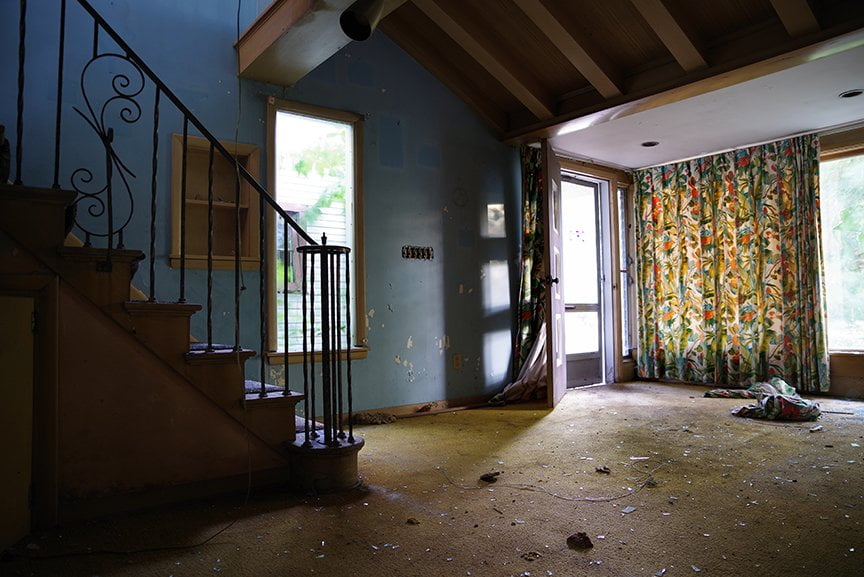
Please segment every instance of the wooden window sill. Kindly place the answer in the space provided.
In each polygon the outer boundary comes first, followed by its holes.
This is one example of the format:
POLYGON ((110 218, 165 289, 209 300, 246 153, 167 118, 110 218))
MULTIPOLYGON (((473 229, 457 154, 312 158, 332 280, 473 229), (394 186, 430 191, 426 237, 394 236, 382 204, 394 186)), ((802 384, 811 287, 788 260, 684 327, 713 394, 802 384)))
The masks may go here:
MULTIPOLYGON (((281 352, 268 352, 266 355, 269 363, 275 365, 279 365, 286 364, 285 353, 281 352)), ((367 358, 368 354, 368 347, 353 347, 350 351, 350 356, 351 360, 358 360, 367 358)), ((303 352, 291 352, 287 354, 287 364, 301 364, 303 361, 303 352)), ((320 362, 321 358, 321 352, 316 352, 314 356, 316 362, 320 362)), ((347 357, 344 351, 341 356, 343 360, 347 357)))

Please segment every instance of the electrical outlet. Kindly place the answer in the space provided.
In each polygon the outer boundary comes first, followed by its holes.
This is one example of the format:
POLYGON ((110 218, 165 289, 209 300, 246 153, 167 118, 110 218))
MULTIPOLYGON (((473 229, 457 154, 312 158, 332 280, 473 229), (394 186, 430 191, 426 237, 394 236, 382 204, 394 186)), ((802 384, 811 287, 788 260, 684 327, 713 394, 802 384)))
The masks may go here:
POLYGON ((452 356, 452 360, 453 368, 456 370, 460 370, 462 367, 462 355, 457 353, 452 356))

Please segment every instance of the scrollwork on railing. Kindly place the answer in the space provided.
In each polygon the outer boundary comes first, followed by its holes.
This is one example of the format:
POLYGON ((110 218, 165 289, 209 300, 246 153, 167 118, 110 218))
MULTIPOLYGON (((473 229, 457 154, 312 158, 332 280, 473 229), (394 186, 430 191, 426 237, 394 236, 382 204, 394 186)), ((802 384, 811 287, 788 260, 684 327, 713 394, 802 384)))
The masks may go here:
POLYGON ((87 238, 94 237, 107 238, 108 247, 123 248, 123 231, 131 222, 134 212, 134 197, 129 180, 135 178, 135 174, 119 156, 113 144, 114 127, 110 123, 118 119, 127 124, 135 124, 141 119, 142 109, 136 98, 140 97, 145 85, 145 78, 140 68, 127 56, 115 53, 105 53, 93 57, 84 67, 81 73, 81 89, 87 111, 74 107, 75 111, 82 117, 97 135, 105 152, 105 176, 103 185, 97 188, 92 168, 81 167, 73 171, 70 184, 79 195, 75 202, 76 210, 81 206, 86 206, 86 213, 94 219, 107 218, 107 224, 101 223, 98 228, 76 216, 75 225, 85 232, 87 238), (125 198, 118 208, 115 200, 114 178, 118 178, 125 198), (103 66, 109 66, 107 74, 111 77, 108 88, 96 83, 103 78, 98 73, 103 66), (109 65, 119 65, 127 68, 125 72, 114 71, 109 65), (114 211, 121 210, 121 218, 115 218, 114 211), (117 244, 113 245, 116 234, 117 244))

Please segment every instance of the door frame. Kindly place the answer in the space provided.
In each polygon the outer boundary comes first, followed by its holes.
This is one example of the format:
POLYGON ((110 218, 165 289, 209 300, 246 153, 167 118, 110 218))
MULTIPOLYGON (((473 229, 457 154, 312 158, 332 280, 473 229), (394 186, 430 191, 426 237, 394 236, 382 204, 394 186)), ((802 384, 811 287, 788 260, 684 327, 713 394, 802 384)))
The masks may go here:
MULTIPOLYGON (((620 335, 623 329, 620 302, 619 272, 621 268, 620 257, 620 236, 618 228, 618 188, 624 188, 632 192, 632 175, 620 169, 598 165, 583 161, 559 157, 561 169, 574 174, 589 181, 599 181, 606 184, 600 186, 600 233, 603 264, 601 296, 600 301, 606 319, 601 326, 604 355, 604 376, 607 383, 629 381, 635 377, 635 363, 633 358, 624 358, 620 335)), ((633 242, 632 231, 627 237, 629 242, 633 242)), ((632 297, 629 310, 633 310, 632 297)), ((632 199, 632 194, 627 194, 628 198, 632 199)))
MULTIPOLYGON (((604 342, 604 324, 606 316, 603 287, 604 277, 603 270, 605 257, 603 232, 604 228, 602 221, 603 182, 566 169, 562 167, 562 182, 561 193, 563 197, 565 182, 593 190, 595 235, 594 242, 594 265, 602 270, 597 276, 596 290, 597 304, 577 303, 565 303, 565 317, 568 312, 581 312, 596 313, 598 321, 596 338, 597 350, 592 352, 578 353, 565 353, 567 368, 567 388, 574 388, 606 381, 603 368, 609 365, 604 353, 606 349, 604 342), (596 373, 579 375, 577 380, 570 370, 588 364, 598 367, 596 373)), ((569 246, 565 242, 563 248, 565 256, 569 246)))
POLYGON ((0 274, 0 292, 9 296, 19 296, 33 299, 37 323, 33 346, 34 367, 33 378, 33 420, 31 492, 31 529, 56 525, 59 520, 58 509, 58 448, 59 318, 59 280, 56 275, 29 271, 29 274, 0 274))

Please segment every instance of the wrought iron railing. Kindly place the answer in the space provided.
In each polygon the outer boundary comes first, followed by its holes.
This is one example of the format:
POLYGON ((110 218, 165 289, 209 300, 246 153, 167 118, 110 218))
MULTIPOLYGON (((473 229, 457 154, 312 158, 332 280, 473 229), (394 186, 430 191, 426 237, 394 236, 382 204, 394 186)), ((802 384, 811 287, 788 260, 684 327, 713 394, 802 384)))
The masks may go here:
MULTIPOLYGON (((64 86, 71 68, 66 50, 67 21, 70 11, 66 0, 60 0, 57 42, 56 110, 45 112, 54 115, 52 188, 64 188, 62 158, 64 151, 63 117, 70 107, 93 132, 99 142, 97 162, 104 163, 104 182, 99 182, 92 168, 79 167, 70 172, 67 185, 78 193, 72 212, 75 229, 83 233, 85 246, 104 245, 105 259, 100 270, 111 271, 113 252, 124 248, 124 236, 128 228, 145 217, 135 213, 136 201, 146 197, 149 205, 149 271, 149 302, 186 302, 187 276, 187 173, 190 127, 209 143, 207 207, 206 332, 205 351, 217 350, 213 337, 214 239, 214 159, 218 154, 235 169, 234 283, 234 351, 242 350, 240 329, 242 281, 240 225, 241 183, 250 188, 259 199, 259 316, 260 330, 259 357, 260 389, 257 396, 267 397, 268 301, 267 295, 268 221, 282 227, 286 239, 290 227, 308 244, 300 249, 304 271, 302 279, 303 383, 305 423, 304 442, 308 446, 317 435, 310 423, 320 409, 324 423, 323 442, 329 446, 354 441, 352 417, 350 267, 349 248, 317 243, 278 203, 104 19, 87 0, 71 0, 83 10, 82 17, 92 25, 91 48, 78 76, 82 102, 76 105, 64 99, 64 86), (161 230, 169 227, 157 219, 160 131, 165 103, 180 114, 182 138, 179 279, 175 288, 177 299, 157 299, 157 239, 161 230), (123 160, 118 145, 116 127, 146 123, 149 118, 153 125, 149 132, 152 154, 149 183, 143 185, 131 167, 123 160), (109 86, 94 86, 93 70, 110 63, 109 86), (141 96, 152 87, 152 114, 145 113, 141 96), (316 282, 314 270, 321 276, 316 282), (315 377, 320 370, 320 383, 315 377), (321 338, 312 338, 319 331, 321 338)), ((28 68, 27 49, 28 1, 20 0, 19 25, 16 127, 14 147, 14 185, 24 185, 23 164, 27 139, 26 106, 41 99, 30 98, 26 90, 28 75, 42 73, 38 66, 28 68)), ((285 395, 289 395, 288 355, 286 350, 285 395)), ((284 343, 288 342, 289 320, 285 314, 284 343)), ((288 287, 288 266, 283 268, 283 286, 288 287)), ((44 15, 40 14, 40 25, 44 27, 44 15)), ((36 154, 45 154, 40 146, 36 154)))

